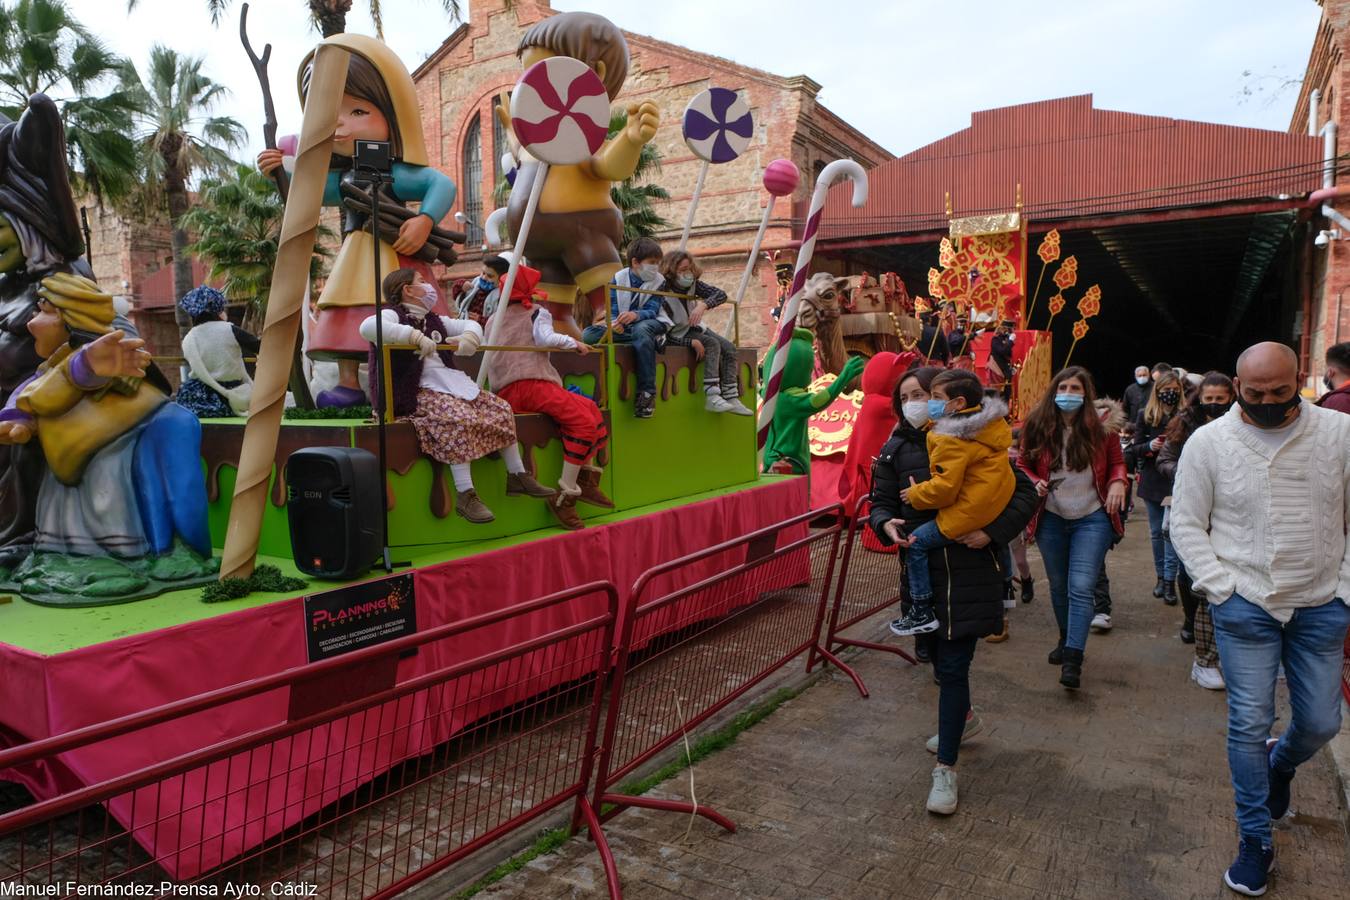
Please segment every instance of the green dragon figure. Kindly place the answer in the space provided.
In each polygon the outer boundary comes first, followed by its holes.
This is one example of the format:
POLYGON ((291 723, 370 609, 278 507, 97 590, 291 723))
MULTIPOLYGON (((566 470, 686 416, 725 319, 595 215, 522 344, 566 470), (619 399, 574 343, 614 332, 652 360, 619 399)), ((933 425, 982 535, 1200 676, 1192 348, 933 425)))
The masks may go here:
MULTIPOLYGON (((814 364, 813 333, 803 328, 795 328, 787 348, 788 358, 785 365, 776 409, 764 450, 763 463, 765 472, 808 474, 810 466, 808 431, 808 419, 835 400, 862 372, 866 362, 860 357, 850 357, 835 380, 826 389, 811 393, 807 389, 812 380, 814 364)), ((771 349, 762 366, 765 374, 772 370, 775 349, 771 349)))

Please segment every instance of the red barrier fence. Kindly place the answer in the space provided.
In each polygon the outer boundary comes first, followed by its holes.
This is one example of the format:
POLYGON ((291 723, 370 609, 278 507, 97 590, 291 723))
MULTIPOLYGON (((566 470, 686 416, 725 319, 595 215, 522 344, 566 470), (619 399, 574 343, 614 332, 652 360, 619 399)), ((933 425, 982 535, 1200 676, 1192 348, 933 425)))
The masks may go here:
MULTIPOLYGON (((735 824, 707 807, 619 794, 616 784, 789 662, 809 652, 839 667, 864 691, 860 678, 819 641, 833 587, 832 631, 846 626, 881 599, 844 599, 850 555, 834 581, 844 517, 839 506, 799 516, 650 569, 639 578, 621 612, 615 587, 601 581, 365 649, 0 752, 0 772, 24 771, 35 780, 76 752, 104 752, 120 740, 159 746, 165 733, 200 735, 207 746, 186 753, 167 747, 148 764, 0 815, 0 883, 158 885, 255 886, 266 896, 274 883, 309 886, 314 897, 389 898, 571 801, 571 830, 588 827, 603 863, 612 899, 622 897, 617 871, 600 823, 629 805, 698 813, 731 830, 735 824), (233 733, 221 727, 235 707, 267 698, 276 716, 233 733), (827 514, 835 524, 812 531, 808 523, 827 514)), ((850 548, 860 531, 850 527, 850 548)))
POLYGON ((616 654, 614 681, 595 786, 593 807, 611 803, 606 819, 629 806, 698 813, 731 831, 733 822, 705 806, 614 793, 619 781, 797 656, 812 649, 849 674, 853 672, 818 642, 839 544, 843 509, 836 507, 809 513, 651 569, 635 583, 616 654), (664 591, 665 584, 680 584, 682 571, 698 570, 713 556, 729 563, 717 574, 664 591), (813 532, 807 529, 810 520, 832 513, 836 524, 813 532))
POLYGON ((144 739, 154 726, 202 727, 206 715, 234 702, 273 691, 290 698, 284 721, 0 816, 0 882, 159 885, 167 872, 194 871, 179 884, 260 884, 264 896, 274 882, 311 885, 314 897, 388 898, 572 799, 573 826, 590 825, 614 896, 618 896, 617 872, 588 797, 604 686, 609 674, 619 604, 614 586, 600 581, 391 642, 0 752, 0 770, 58 764, 62 753, 111 741, 144 739), (570 623, 396 684, 398 659, 436 641, 484 632, 508 620, 522 627, 555 620, 564 605, 570 623), (124 829, 93 803, 120 809, 124 829), (264 839, 281 816, 293 819, 276 837, 264 839), (165 833, 169 854, 148 852, 165 833))
MULTIPOLYGON (((833 652, 841 647, 850 646, 883 651, 899 655, 913 665, 919 664, 913 656, 899 646, 840 636, 840 632, 900 602, 901 598, 901 565, 897 554, 884 552, 869 546, 875 541, 868 524, 867 507, 864 503, 858 517, 851 520, 843 544, 843 555, 835 585, 835 592, 829 615, 823 646, 833 652)), ((856 675, 854 679, 863 698, 870 696, 865 686, 856 675)), ((808 660, 808 671, 812 670, 817 661, 813 652, 808 660)))

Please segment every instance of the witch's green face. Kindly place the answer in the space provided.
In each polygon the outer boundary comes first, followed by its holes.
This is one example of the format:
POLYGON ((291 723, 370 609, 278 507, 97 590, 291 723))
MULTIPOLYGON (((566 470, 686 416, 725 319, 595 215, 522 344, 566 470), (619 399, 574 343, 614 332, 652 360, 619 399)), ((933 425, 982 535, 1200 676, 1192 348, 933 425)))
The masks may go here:
POLYGON ((24 256, 18 235, 6 217, 0 214, 0 275, 18 268, 24 263, 24 256))

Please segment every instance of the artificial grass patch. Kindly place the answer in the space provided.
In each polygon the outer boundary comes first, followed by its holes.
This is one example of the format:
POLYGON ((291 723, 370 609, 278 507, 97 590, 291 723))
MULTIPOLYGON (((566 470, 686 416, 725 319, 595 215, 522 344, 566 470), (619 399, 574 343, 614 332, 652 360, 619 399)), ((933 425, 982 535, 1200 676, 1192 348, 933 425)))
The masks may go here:
POLYGON ((366 420, 373 420, 373 409, 369 404, 349 407, 329 407, 310 409, 303 409, 296 407, 286 408, 283 412, 283 419, 288 420, 343 420, 347 419, 366 420))
POLYGON ((307 587, 307 582, 301 579, 285 576, 275 565, 263 564, 257 566, 252 574, 246 578, 227 578, 212 582, 204 587, 201 594, 201 603, 215 603, 239 599, 255 592, 281 593, 298 591, 307 587))

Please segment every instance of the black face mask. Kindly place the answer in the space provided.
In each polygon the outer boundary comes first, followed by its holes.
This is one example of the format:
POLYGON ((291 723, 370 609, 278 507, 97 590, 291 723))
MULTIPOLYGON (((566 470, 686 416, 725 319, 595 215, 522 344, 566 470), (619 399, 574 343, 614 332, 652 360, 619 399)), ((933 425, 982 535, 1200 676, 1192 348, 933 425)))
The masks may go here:
POLYGON ((1266 428, 1274 428, 1283 424, 1288 413, 1300 404, 1301 399, 1297 392, 1289 400, 1278 403, 1249 403, 1239 396, 1237 401, 1246 415, 1258 426, 1266 428))
POLYGON ((1158 399, 1164 404, 1170 406, 1174 406, 1180 401, 1180 392, 1171 389, 1158 392, 1158 399))
POLYGON ((1231 403, 1202 403, 1199 407, 1206 421, 1214 420, 1227 413, 1231 406, 1231 403))

